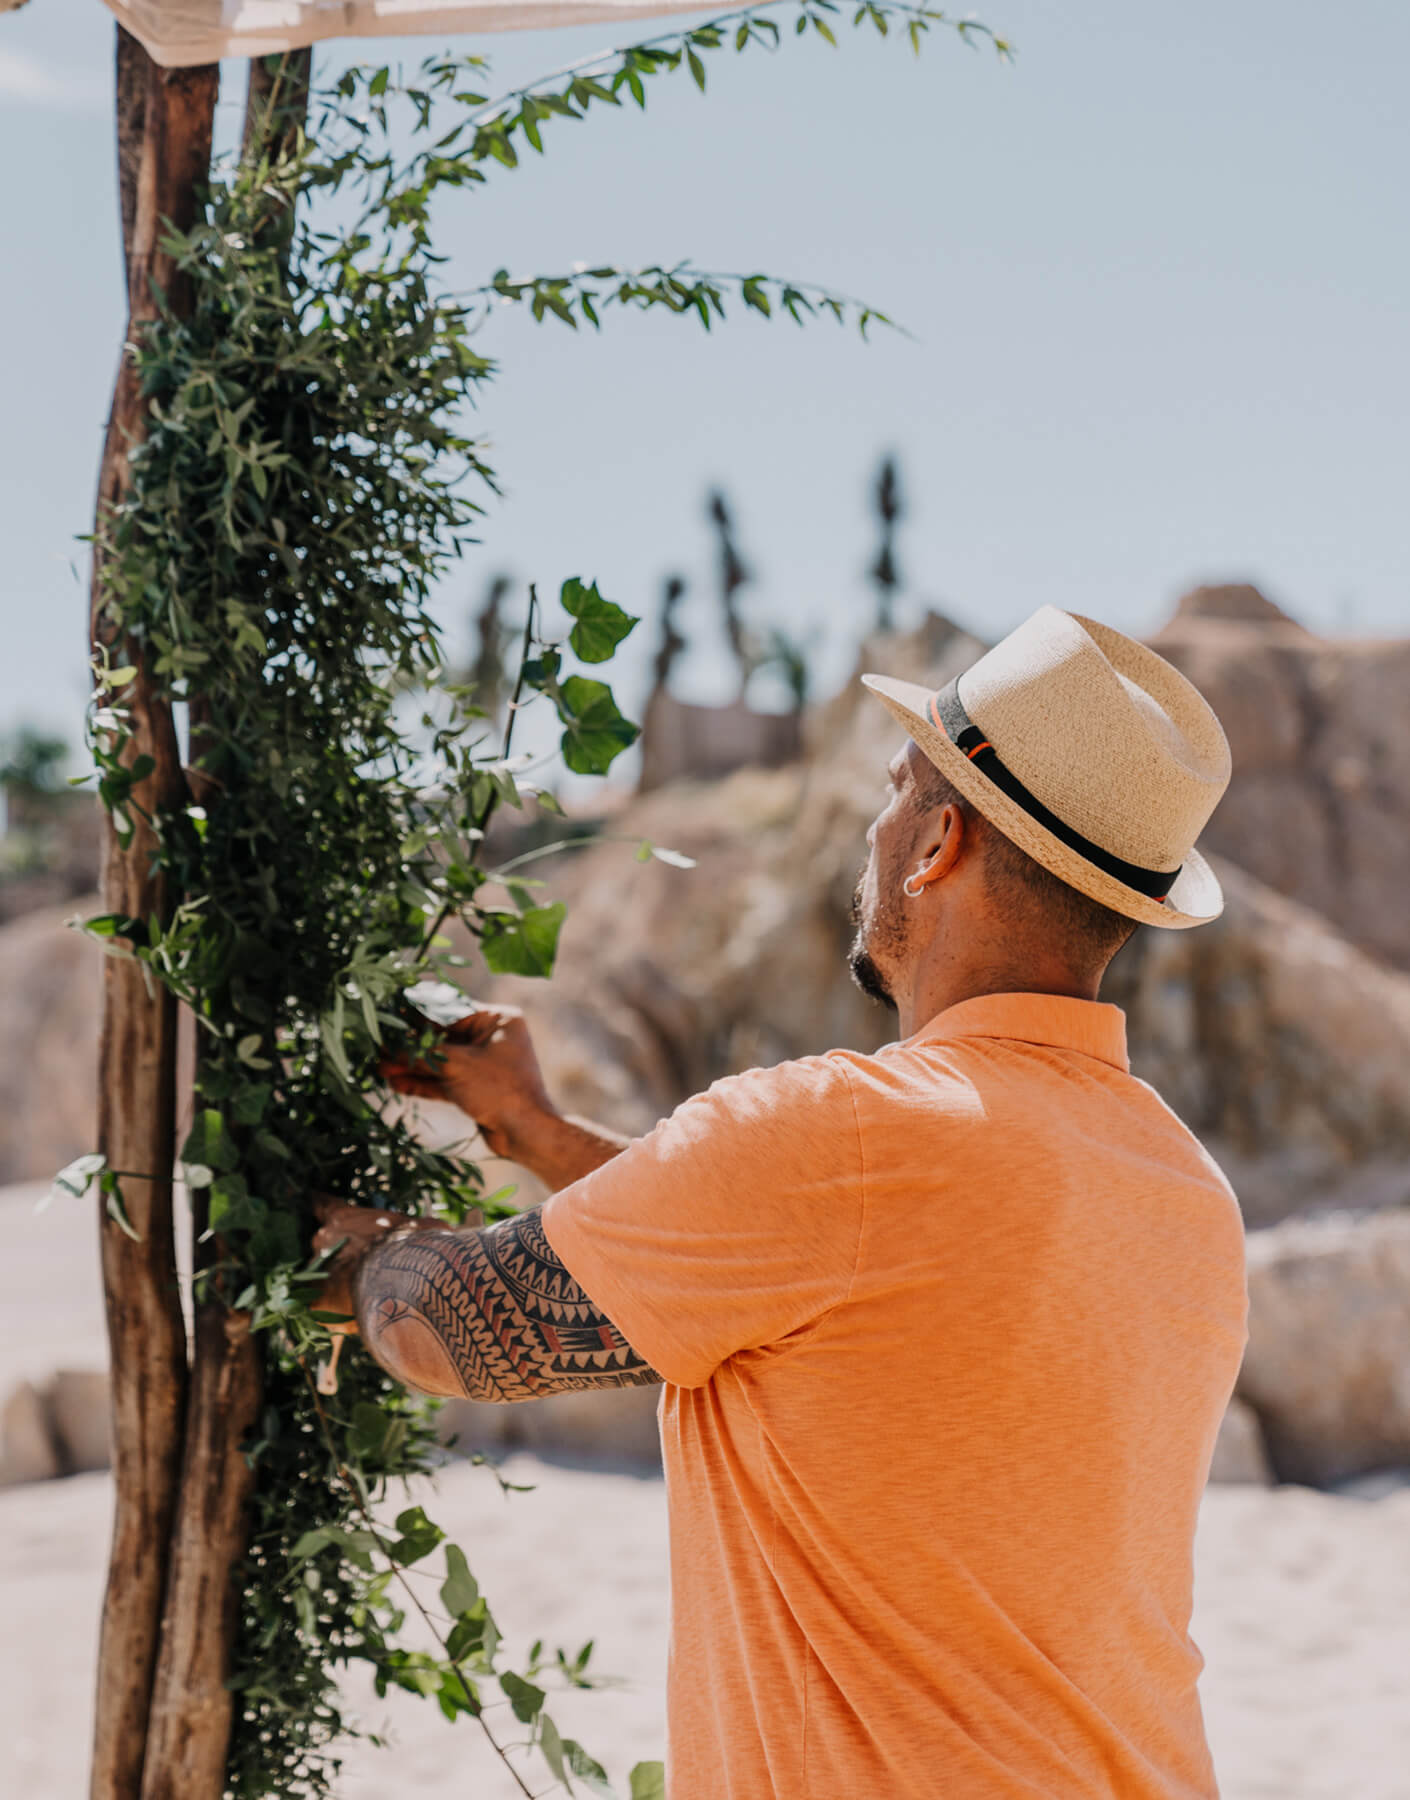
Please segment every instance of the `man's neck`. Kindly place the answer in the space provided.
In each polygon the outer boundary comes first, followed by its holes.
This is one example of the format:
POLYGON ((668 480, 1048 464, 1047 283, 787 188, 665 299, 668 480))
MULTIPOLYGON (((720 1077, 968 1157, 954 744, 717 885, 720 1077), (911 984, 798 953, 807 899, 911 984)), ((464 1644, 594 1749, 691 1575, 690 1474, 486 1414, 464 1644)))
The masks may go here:
POLYGON ((1019 963, 1007 961, 920 970, 909 994, 897 996, 898 1037, 904 1040, 945 1010, 964 1001, 996 993, 1043 993, 1093 1001, 1098 999, 1101 975, 1083 979, 1075 977, 1067 970, 1038 962, 1019 963))

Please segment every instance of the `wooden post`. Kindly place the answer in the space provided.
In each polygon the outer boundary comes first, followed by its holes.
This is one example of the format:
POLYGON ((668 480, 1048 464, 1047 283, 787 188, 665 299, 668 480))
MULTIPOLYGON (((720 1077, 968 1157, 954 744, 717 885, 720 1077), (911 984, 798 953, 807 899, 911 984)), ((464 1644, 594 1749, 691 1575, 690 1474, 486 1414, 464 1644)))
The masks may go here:
MULTIPOLYGON (((139 1800, 180 1457, 186 1381, 186 1340, 175 1267, 171 1209, 177 1018, 170 995, 147 984, 135 962, 106 959, 99 1064, 98 1146, 112 1167, 144 1176, 122 1183, 127 1212, 140 1240, 135 1242, 100 1212, 101 1256, 111 1363, 115 1493, 114 1526, 101 1628, 91 1800, 139 1800)), ((117 27, 117 141, 129 318, 127 339, 155 316, 154 279, 177 310, 190 301, 160 245, 163 218, 184 229, 193 219, 196 191, 208 174, 218 67, 163 71, 129 34, 117 27)), ((90 627, 94 645, 140 671, 122 692, 134 739, 131 755, 151 754, 156 766, 133 796, 148 813, 179 802, 184 788, 172 715, 147 674, 141 644, 121 641, 103 607, 99 582, 105 516, 130 490, 129 453, 145 433, 145 409, 132 359, 124 347, 119 364, 99 478, 90 627)), ((136 814, 136 831, 125 849, 109 825, 105 832, 102 883, 106 910, 134 917, 167 916, 173 898, 152 866, 154 843, 150 830, 136 814)))
MULTIPOLYGON (((190 1391, 158 1664, 152 1694, 141 1800, 220 1800, 224 1787, 234 1700, 226 1684, 239 1617, 241 1577, 255 1476, 241 1451, 256 1425, 261 1397, 261 1365, 248 1314, 234 1311, 220 1240, 202 1243, 207 1221, 207 1194, 193 1195, 193 1229, 198 1282, 190 1391)), ((245 155, 276 157, 290 145, 306 113, 312 52, 306 50, 251 63, 244 138, 245 155)), ((190 705, 191 759, 195 765, 201 754, 213 701, 199 694, 190 705)), ((219 791, 212 791, 205 804, 219 805, 219 791)))
POLYGON ((239 1613, 241 1564, 247 1541, 249 1503, 255 1478, 240 1449, 255 1426, 261 1397, 260 1361, 248 1313, 236 1312, 208 1274, 213 1290, 197 1307, 185 1448, 157 1670, 152 1696, 141 1800, 220 1800, 224 1787, 234 1697, 225 1685, 239 1613))

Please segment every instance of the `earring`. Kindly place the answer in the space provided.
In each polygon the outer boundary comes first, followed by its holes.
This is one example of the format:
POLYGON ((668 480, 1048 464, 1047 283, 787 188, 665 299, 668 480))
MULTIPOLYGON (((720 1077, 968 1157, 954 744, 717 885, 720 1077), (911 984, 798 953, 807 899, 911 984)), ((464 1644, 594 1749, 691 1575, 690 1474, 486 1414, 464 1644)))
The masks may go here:
POLYGON ((903 882, 903 892, 908 897, 913 899, 921 897, 922 887, 912 885, 919 878, 915 875, 907 877, 903 882))

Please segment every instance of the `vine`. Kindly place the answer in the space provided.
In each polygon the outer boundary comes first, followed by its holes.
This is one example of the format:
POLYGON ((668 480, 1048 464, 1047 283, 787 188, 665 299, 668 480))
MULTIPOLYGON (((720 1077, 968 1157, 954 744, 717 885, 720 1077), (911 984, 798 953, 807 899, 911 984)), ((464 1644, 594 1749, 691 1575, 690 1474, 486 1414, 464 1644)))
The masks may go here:
MULTIPOLYGON (((429 236, 432 198, 542 151, 544 125, 645 96, 648 82, 681 67, 704 89, 707 52, 778 45, 778 22, 756 8, 598 58, 493 102, 476 90, 482 59, 434 57, 404 86, 385 68, 354 68, 314 98, 312 130, 281 132, 215 173, 202 217, 172 248, 195 293, 189 318, 164 314, 133 347, 150 413, 149 437, 133 455, 131 496, 101 524, 103 595, 112 644, 131 643, 187 725, 188 797, 152 821, 177 902, 168 921, 100 915, 85 928, 175 994, 197 1022, 195 1114, 180 1155, 201 1242, 196 1282, 251 1318, 262 1345, 264 1403, 250 1458, 257 1478, 231 1684, 238 1696, 226 1780, 233 1800, 328 1795, 338 1768, 336 1741, 356 1729, 339 1702, 337 1671, 354 1660, 371 1664, 379 1693, 394 1685, 476 1720, 525 1795, 534 1790, 490 1708, 499 1705, 561 1784, 613 1793, 600 1764, 552 1723, 544 1677, 590 1686, 589 1649, 509 1664, 466 1555, 416 1506, 380 1522, 388 1486, 433 1466, 434 1405, 406 1394, 355 1348, 334 1394, 320 1392, 312 1367, 329 1347, 321 1259, 309 1259, 313 1196, 322 1192, 460 1222, 512 1212, 511 1189, 487 1195, 474 1165, 423 1146, 384 1105, 376 1069, 389 1047, 434 1054, 437 985, 464 966, 440 928, 460 919, 488 972, 549 975, 565 910, 519 872, 541 849, 486 870, 482 850, 497 807, 557 809, 511 750, 517 714, 531 704, 554 714, 562 764, 601 777, 638 735, 597 673, 638 621, 576 576, 558 585, 562 623, 547 623, 532 589, 504 736, 447 673, 430 607, 436 585, 463 550, 495 473, 459 419, 496 367, 472 340, 487 308, 525 303, 537 318, 598 326, 605 307, 659 308, 712 325, 730 298, 762 314, 887 323, 873 308, 800 283, 660 267, 513 278, 504 270, 469 295, 446 290, 429 236), (436 1612, 406 1572, 439 1556, 436 1612), (433 1631, 433 1652, 403 1643, 407 1606, 433 1631), (401 119, 411 121, 411 155, 392 149, 401 119)), ((89 732, 99 796, 127 839, 151 759, 135 758, 122 696, 135 667, 99 656, 89 732)), ((931 9, 865 1, 853 19, 885 35, 896 20, 914 47, 935 23, 980 33, 931 9)), ((123 1183, 141 1176, 85 1157, 60 1179, 76 1192, 95 1179, 124 1228, 123 1183)), ((831 0, 803 0, 795 27, 833 41, 831 0)), ((632 1800, 664 1792, 659 1763, 632 1772, 632 1800)))

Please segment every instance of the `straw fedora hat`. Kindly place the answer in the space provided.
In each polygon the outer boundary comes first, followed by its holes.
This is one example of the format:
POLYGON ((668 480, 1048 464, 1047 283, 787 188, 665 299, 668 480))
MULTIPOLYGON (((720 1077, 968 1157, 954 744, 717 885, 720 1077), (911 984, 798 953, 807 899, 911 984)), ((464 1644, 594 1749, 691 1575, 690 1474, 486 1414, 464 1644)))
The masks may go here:
POLYGON ((1189 681, 1155 652, 1105 625, 1045 605, 953 681, 938 691, 907 681, 871 674, 861 676, 943 775, 1007 838, 1070 886, 1125 917, 1165 928, 1188 928, 1214 919, 1224 908, 1219 881, 1193 845, 1230 780, 1230 751, 1216 714, 1189 681))

